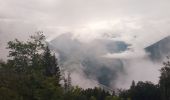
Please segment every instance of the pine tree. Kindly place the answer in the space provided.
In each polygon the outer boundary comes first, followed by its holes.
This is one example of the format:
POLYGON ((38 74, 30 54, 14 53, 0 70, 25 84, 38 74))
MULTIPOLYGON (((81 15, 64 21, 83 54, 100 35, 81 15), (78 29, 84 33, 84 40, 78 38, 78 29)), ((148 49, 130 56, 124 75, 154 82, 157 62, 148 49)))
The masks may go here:
POLYGON ((61 75, 60 73, 60 69, 58 65, 58 62, 54 54, 52 57, 52 62, 51 60, 52 66, 52 70, 51 71, 52 75, 54 75, 55 76, 57 85, 61 85, 59 84, 61 75))
POLYGON ((52 72, 52 58, 50 50, 48 47, 48 45, 45 49, 43 56, 43 65, 45 69, 44 75, 45 74, 47 76, 52 76, 53 75, 52 72))
POLYGON ((69 71, 68 76, 68 90, 70 90, 72 85, 71 84, 71 73, 69 71))
POLYGON ((162 100, 170 100, 170 63, 169 59, 170 59, 169 57, 166 58, 169 60, 163 63, 165 65, 163 66, 165 67, 161 68, 160 72, 161 70, 161 74, 159 82, 161 91, 162 96, 161 94, 162 100))

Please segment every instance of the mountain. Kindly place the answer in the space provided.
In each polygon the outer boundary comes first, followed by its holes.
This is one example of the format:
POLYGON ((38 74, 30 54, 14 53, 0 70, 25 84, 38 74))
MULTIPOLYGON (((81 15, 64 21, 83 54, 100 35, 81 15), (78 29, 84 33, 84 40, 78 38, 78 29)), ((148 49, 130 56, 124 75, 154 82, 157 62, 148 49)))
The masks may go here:
POLYGON ((59 53, 59 59, 65 69, 73 72, 77 71, 82 70, 86 78, 95 80, 99 82, 101 84, 108 86, 112 83, 119 77, 118 74, 123 73, 124 73, 124 67, 123 62, 119 59, 110 59, 102 57, 104 55, 108 53, 116 53, 125 51, 128 47, 128 46, 129 45, 122 41, 116 41, 105 39, 96 39, 89 43, 85 43, 78 41, 80 40, 74 39, 72 38, 72 34, 68 34, 63 34, 57 37, 49 43, 50 48, 56 52, 59 53))
POLYGON ((161 40, 146 48, 145 49, 146 51, 150 53, 149 57, 150 55, 150 57, 153 61, 157 61, 161 60, 165 57, 169 55, 170 55, 170 36, 167 37, 161 40))
MULTIPOLYGON (((89 42, 82 42, 77 39, 73 38, 72 34, 67 33, 59 36, 52 40, 49 44, 50 49, 54 51, 59 54, 59 61, 61 65, 62 65, 64 70, 70 71, 72 73, 80 73, 81 76, 83 72, 83 77, 84 77, 91 80, 95 80, 101 84, 105 85, 106 86, 110 86, 112 83, 112 87, 114 87, 113 84, 115 84, 117 79, 121 78, 120 77, 119 75, 126 75, 126 66, 121 59, 110 59, 103 57, 102 56, 108 53, 119 53, 128 50, 128 46, 130 45, 122 41, 115 41, 108 39, 96 39, 88 43, 89 42)), ((157 42, 146 48, 144 49, 149 53, 150 53, 149 57, 154 61, 159 61, 164 57, 170 54, 170 36, 169 36, 157 42)), ((83 79, 81 80, 85 80, 87 79, 83 79)))

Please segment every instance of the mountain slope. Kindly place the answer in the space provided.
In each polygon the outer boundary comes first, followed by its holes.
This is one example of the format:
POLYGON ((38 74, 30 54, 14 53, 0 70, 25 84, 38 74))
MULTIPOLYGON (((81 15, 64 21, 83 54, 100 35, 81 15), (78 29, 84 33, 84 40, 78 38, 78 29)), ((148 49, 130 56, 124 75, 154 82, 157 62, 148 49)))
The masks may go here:
POLYGON ((116 80, 119 76, 118 77, 118 73, 124 73, 124 66, 121 60, 117 59, 109 59, 102 57, 104 55, 109 52, 110 53, 116 53, 121 52, 126 50, 128 46, 127 44, 121 41, 115 41, 104 39, 98 39, 94 40, 90 43, 84 43, 77 40, 76 39, 72 39, 72 35, 70 34, 64 34, 56 38, 50 42, 50 48, 59 54, 60 63, 64 66, 66 70, 70 70, 70 71, 78 73, 77 71, 82 70, 82 71, 86 78, 91 79, 93 79, 104 85, 108 86, 116 80))
POLYGON ((146 51, 150 53, 150 58, 154 61, 158 61, 169 55, 170 55, 170 36, 167 37, 161 40, 146 48, 145 49, 146 51))

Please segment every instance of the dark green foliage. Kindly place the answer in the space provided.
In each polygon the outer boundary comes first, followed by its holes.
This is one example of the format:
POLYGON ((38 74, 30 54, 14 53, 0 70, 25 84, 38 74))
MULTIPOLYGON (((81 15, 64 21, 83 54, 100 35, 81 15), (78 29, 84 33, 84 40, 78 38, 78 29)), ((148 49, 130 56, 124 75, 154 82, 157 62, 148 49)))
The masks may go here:
POLYGON ((10 58, 6 63, 1 61, 0 68, 0 100, 51 100, 55 100, 61 98, 62 98, 63 93, 62 89, 59 84, 60 71, 58 65, 57 61, 54 55, 51 55, 51 53, 49 49, 47 50, 44 43, 43 45, 44 36, 39 33, 38 32, 37 36, 31 36, 31 40, 24 42, 19 41, 16 39, 13 41, 8 42, 9 56, 10 58), (45 74, 44 76, 44 72, 48 72, 50 70, 49 75, 45 74))
POLYGON ((161 74, 159 82, 161 91, 161 96, 162 98, 160 99, 165 100, 170 100, 170 63, 169 59, 170 59, 169 57, 166 58, 169 60, 163 63, 165 65, 163 66, 165 67, 161 68, 160 72, 161 70, 161 74))
POLYGON ((133 100, 160 100, 160 95, 158 94, 160 94, 158 86, 153 84, 154 83, 148 82, 143 82, 139 81, 136 85, 134 89, 133 91, 132 89, 131 98, 133 100))
POLYGON ((135 82, 133 81, 130 89, 128 90, 121 90, 119 96, 125 100, 131 99, 132 100, 160 100, 160 93, 158 85, 154 85, 153 83, 149 82, 145 82, 139 81, 135 86, 135 82))
POLYGON ((118 90, 119 94, 119 97, 123 100, 129 100, 130 96, 131 98, 130 94, 130 90, 120 89, 118 90))
POLYGON ((89 100, 90 98, 90 97, 94 96, 96 99, 97 100, 102 100, 106 99, 104 98, 111 95, 110 94, 102 89, 101 88, 97 88, 97 87, 93 89, 90 89, 90 88, 83 91, 82 94, 87 96, 89 100))
POLYGON ((43 63, 42 61, 43 65, 42 65, 45 69, 44 73, 45 75, 50 77, 55 76, 56 78, 57 83, 59 83, 60 79, 60 70, 58 65, 57 60, 55 56, 56 55, 51 55, 51 53, 48 47, 48 45, 45 49, 43 56, 43 61, 42 59, 43 63))
POLYGON ((91 89, 93 88, 85 89, 85 90, 81 88, 77 87, 73 87, 70 91, 66 92, 65 97, 64 95, 64 100, 105 100, 106 96, 107 97, 112 95, 110 94, 109 93, 104 91, 104 90, 100 88, 96 88, 98 87, 91 89))
POLYGON ((9 41, 8 44, 9 54, 10 60, 6 63, 9 63, 14 70, 19 73, 28 71, 26 72, 32 71, 32 69, 37 69, 42 65, 41 60, 42 62, 42 52, 43 52, 45 47, 43 43, 43 42, 45 38, 39 31, 36 36, 31 36, 29 41, 23 42, 22 42, 17 39, 16 39, 13 41, 9 41))

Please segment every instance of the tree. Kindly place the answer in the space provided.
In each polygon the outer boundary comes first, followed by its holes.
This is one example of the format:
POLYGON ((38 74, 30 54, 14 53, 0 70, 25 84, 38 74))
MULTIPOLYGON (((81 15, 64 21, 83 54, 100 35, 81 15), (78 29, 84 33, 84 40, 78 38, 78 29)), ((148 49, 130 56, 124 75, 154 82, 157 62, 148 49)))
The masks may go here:
POLYGON ((8 61, 12 66, 16 72, 20 72, 31 71, 30 69, 34 69, 31 67, 35 66, 34 67, 42 66, 40 65, 41 63, 41 56, 44 46, 43 42, 45 38, 43 34, 40 33, 42 32, 37 32, 37 35, 33 36, 30 37, 31 40, 23 42, 18 40, 18 39, 13 40, 15 41, 10 41, 9 40, 7 49, 9 49, 9 54, 10 60, 8 61))
POLYGON ((97 99, 93 96, 91 96, 89 100, 95 100, 97 99))
POLYGON ((136 85, 134 80, 133 79, 132 84, 130 87, 130 93, 129 93, 131 98, 133 99, 131 100, 135 100, 135 94, 136 90, 135 89, 136 85))
POLYGON ((10 59, 6 62, 0 62, 0 100, 12 100, 10 99, 17 100, 52 100, 61 99, 63 95, 63 91, 62 86, 61 88, 59 84, 60 76, 60 72, 57 60, 54 54, 53 56, 47 46, 43 43, 44 37, 43 35, 38 33, 36 36, 32 36, 31 35, 30 40, 23 42, 16 39, 13 41, 8 42, 9 55, 10 59), (48 72, 49 75, 45 74, 43 73, 48 72))
POLYGON ((91 99, 89 98, 93 96, 97 99, 95 100, 104 100, 107 96, 111 96, 112 95, 100 88, 95 87, 95 88, 92 89, 92 88, 87 89, 83 91, 82 90, 82 94, 86 96, 88 100, 91 99))
POLYGON ((146 81, 146 82, 139 81, 136 85, 134 85, 133 86, 134 82, 132 82, 132 86, 130 87, 134 86, 134 87, 129 90, 130 94, 130 98, 133 100, 160 100, 160 96, 159 87, 156 85, 155 85, 151 82, 146 81))
POLYGON ((134 89, 135 87, 135 81, 133 79, 131 87, 130 88, 130 89, 134 89))
POLYGON ((103 100, 121 100, 119 97, 115 96, 108 96, 103 100))
POLYGON ((119 98, 121 98, 123 100, 129 100, 130 96, 131 98, 133 94, 132 95, 131 89, 129 90, 121 89, 117 90, 119 91, 119 98))
POLYGON ((170 59, 169 57, 167 57, 167 61, 163 63, 164 67, 163 68, 162 67, 160 71, 161 73, 161 74, 159 82, 160 87, 161 91, 161 94, 162 100, 170 100, 170 63, 169 59, 170 59))
POLYGON ((54 75, 53 68, 54 67, 53 63, 55 64, 55 62, 51 62, 53 60, 51 54, 50 49, 49 51, 48 45, 45 49, 43 56, 43 65, 45 69, 45 72, 44 72, 46 76, 50 76, 54 75))
POLYGON ((46 76, 51 77, 55 77, 56 79, 56 84, 59 85, 60 78, 61 74, 60 76, 60 71, 57 60, 55 56, 56 55, 52 55, 50 49, 49 50, 48 45, 45 49, 43 56, 43 66, 45 70, 44 72, 46 76))

